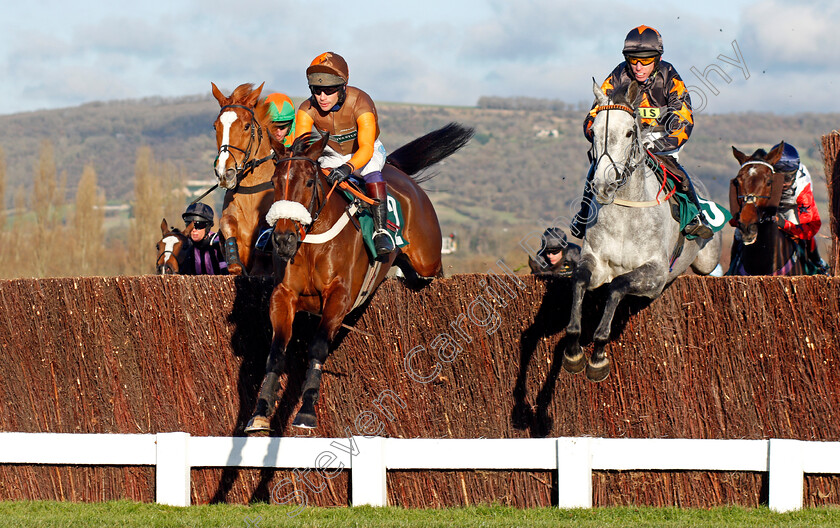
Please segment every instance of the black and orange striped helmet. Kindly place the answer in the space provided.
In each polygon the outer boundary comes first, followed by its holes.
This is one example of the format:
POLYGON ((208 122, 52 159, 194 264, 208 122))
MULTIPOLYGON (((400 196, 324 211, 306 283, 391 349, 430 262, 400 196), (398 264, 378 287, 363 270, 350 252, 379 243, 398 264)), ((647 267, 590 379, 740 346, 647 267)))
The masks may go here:
POLYGON ((643 25, 632 29, 626 36, 624 44, 623 53, 625 57, 636 57, 640 58, 655 57, 662 55, 663 51, 663 42, 660 34, 656 29, 643 25))

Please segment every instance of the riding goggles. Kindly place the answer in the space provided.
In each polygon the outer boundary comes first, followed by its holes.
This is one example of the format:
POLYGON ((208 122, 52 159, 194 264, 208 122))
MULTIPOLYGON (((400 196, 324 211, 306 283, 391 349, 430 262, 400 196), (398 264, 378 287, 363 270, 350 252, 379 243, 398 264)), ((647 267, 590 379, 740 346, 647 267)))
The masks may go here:
POLYGON ((208 228, 211 224, 209 222, 199 221, 197 222, 193 222, 193 228, 199 230, 208 228))
POLYGON ((338 92, 344 85, 329 86, 325 86, 309 85, 309 88, 312 95, 318 95, 322 93, 328 95, 332 95, 338 92))
POLYGON ((632 65, 636 65, 636 64, 640 63, 645 66, 652 64, 656 59, 656 57, 648 57, 644 58, 634 57, 627 57, 627 62, 632 65))

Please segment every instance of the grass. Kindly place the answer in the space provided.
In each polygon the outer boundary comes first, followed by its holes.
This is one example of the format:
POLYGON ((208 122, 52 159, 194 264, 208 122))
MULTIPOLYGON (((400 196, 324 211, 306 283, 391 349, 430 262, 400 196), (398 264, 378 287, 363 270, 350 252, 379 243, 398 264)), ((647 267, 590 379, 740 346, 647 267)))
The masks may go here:
POLYGON ((626 526, 675 527, 741 527, 745 526, 812 527, 840 525, 840 508, 815 508, 783 514, 775 513, 766 508, 723 507, 706 510, 697 509, 620 507, 585 510, 561 510, 554 508, 520 509, 498 506, 483 506, 435 510, 431 509, 374 508, 370 507, 348 508, 309 508, 299 511, 292 507, 259 504, 251 506, 231 505, 206 505, 180 508, 123 501, 84 504, 43 501, 0 502, 0 526, 37 527, 228 527, 258 528, 279 527, 444 527, 622 527, 626 526))

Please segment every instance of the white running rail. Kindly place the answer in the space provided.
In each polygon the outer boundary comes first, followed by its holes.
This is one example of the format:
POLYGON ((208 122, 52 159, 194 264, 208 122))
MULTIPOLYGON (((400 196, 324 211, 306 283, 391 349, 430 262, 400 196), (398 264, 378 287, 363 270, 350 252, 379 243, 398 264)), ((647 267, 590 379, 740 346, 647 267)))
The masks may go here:
POLYGON ((310 469, 319 472, 349 468, 352 505, 387 505, 386 473, 390 469, 467 470, 551 470, 557 472, 559 508, 592 508, 592 471, 597 470, 682 470, 768 472, 769 478, 769 507, 779 513, 803 508, 804 474, 840 474, 840 443, 783 439, 753 440, 558 438, 530 439, 404 439, 356 436, 345 438, 283 438, 195 437, 183 432, 133 435, 121 434, 0 433, 0 464, 95 465, 147 465, 156 467, 156 502, 183 507, 190 505, 190 469, 196 467, 232 467, 310 469))

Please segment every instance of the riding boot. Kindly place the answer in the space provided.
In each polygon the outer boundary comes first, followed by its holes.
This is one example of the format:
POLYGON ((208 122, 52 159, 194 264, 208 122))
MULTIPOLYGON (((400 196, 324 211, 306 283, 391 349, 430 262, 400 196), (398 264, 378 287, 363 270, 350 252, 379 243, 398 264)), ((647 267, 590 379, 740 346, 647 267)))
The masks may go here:
POLYGON ((391 235, 385 228, 387 220, 387 202, 386 183, 383 181, 366 184, 366 190, 369 197, 376 199, 379 202, 371 206, 371 211, 374 223, 374 228, 373 241, 377 256, 382 256, 387 255, 393 251, 395 247, 394 241, 391 235))
POLYGON ((811 240, 807 252, 808 257, 811 262, 815 265, 818 270, 820 274, 828 275, 830 271, 830 266, 822 258, 819 253, 818 247, 815 240, 811 240))
POLYGON ((683 231, 684 235, 693 235, 705 239, 709 239, 713 237, 714 232, 706 219, 692 183, 684 169, 682 170, 685 177, 683 188, 686 195, 697 208, 698 213, 685 227, 683 231))
POLYGON ((579 211, 575 216, 570 226, 570 232, 572 236, 580 239, 584 238, 586 229, 590 221, 590 216, 592 213, 591 207, 594 193, 591 186, 591 182, 594 175, 595 164, 592 163, 586 177, 584 188, 584 192, 579 211))

